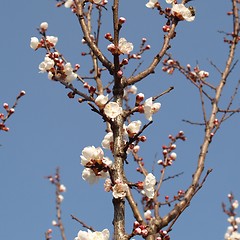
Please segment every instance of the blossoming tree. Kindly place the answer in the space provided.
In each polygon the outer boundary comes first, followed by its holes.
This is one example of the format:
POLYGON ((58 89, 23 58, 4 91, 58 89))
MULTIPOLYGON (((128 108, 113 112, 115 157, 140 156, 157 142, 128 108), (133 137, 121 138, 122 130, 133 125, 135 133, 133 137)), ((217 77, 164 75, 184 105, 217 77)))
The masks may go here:
MULTIPOLYGON (((221 76, 218 82, 213 84, 209 79, 209 73, 197 66, 193 68, 189 64, 185 67, 171 55, 170 49, 173 39, 177 38, 176 31, 183 21, 193 22, 196 14, 194 7, 190 6, 187 0, 180 2, 173 0, 160 1, 154 0, 145 3, 148 9, 158 12, 160 17, 166 19, 162 29, 163 42, 155 56, 145 69, 141 69, 140 63, 129 77, 126 74, 128 67, 134 60, 139 61, 144 53, 151 49, 146 38, 142 38, 140 48, 135 52, 134 44, 122 37, 121 29, 125 27, 126 18, 119 16, 119 9, 121 2, 117 0, 110 1, 102 0, 58 0, 56 6, 69 8, 76 16, 83 34, 82 43, 87 45, 89 50, 84 56, 89 55, 91 59, 92 68, 88 77, 81 75, 80 64, 72 65, 57 48, 58 37, 48 35, 48 22, 41 23, 38 29, 41 37, 32 37, 30 47, 35 50, 43 49, 46 53, 39 67, 40 73, 46 73, 49 79, 63 85, 69 90, 68 97, 75 99, 78 95, 78 102, 82 104, 88 104, 90 109, 102 120, 106 123, 106 134, 102 139, 101 147, 87 146, 81 151, 82 179, 89 184, 96 184, 100 179, 104 179, 104 188, 106 192, 112 192, 114 214, 113 219, 113 239, 124 240, 140 237, 150 240, 170 239, 170 231, 177 220, 188 206, 195 195, 203 185, 211 169, 204 172, 205 162, 209 147, 221 125, 230 117, 240 110, 231 108, 238 90, 238 83, 226 107, 222 108, 219 104, 224 87, 228 82, 228 77, 235 65, 233 61, 236 47, 239 40, 239 33, 238 0, 232 0, 232 11, 228 14, 233 17, 233 28, 230 34, 226 33, 225 43, 229 45, 229 52, 225 67, 221 72, 221 76), (140 145, 148 139, 143 132, 154 123, 154 115, 161 109, 161 104, 157 102, 159 98, 171 92, 174 87, 169 88, 155 96, 145 97, 144 93, 137 93, 137 85, 149 77, 161 63, 163 72, 170 74, 178 70, 198 90, 201 101, 203 121, 199 123, 188 121, 189 124, 204 125, 204 136, 196 162, 196 169, 186 190, 179 190, 178 194, 173 197, 165 196, 162 187, 166 178, 166 172, 174 163, 177 157, 175 150, 177 141, 185 141, 186 137, 183 131, 179 131, 176 135, 169 135, 169 144, 162 146, 162 159, 157 162, 158 173, 154 175, 151 170, 147 169, 141 156, 140 145), (104 9, 112 9, 113 29, 103 35, 108 44, 107 49, 101 46, 101 18, 104 9), (135 220, 132 224, 132 232, 126 232, 126 204, 129 205, 135 220), (125 170, 130 162, 136 164, 140 179, 132 179, 125 170), (162 215, 159 210, 164 205, 169 206, 169 210, 166 214, 162 215), (94 23, 94 13, 98 13, 97 29, 93 31, 94 23), (140 119, 140 113, 145 116, 145 124, 140 119), (105 154, 105 150, 111 153, 109 158, 105 154), (89 85, 88 79, 94 80, 89 85), (140 195, 141 204, 137 203, 140 195)), ((62 239, 66 239, 61 218, 61 202, 63 198, 61 194, 66 188, 61 184, 59 170, 54 177, 50 176, 49 180, 56 185, 58 221, 52 223, 60 228, 62 239)), ((87 230, 80 230, 74 240, 93 239, 110 239, 110 233, 107 228, 100 232, 93 229, 74 216, 71 217, 80 222, 87 230)), ((50 239, 51 231, 47 231, 45 239, 50 239)), ((231 231, 225 238, 231 240, 231 231)))

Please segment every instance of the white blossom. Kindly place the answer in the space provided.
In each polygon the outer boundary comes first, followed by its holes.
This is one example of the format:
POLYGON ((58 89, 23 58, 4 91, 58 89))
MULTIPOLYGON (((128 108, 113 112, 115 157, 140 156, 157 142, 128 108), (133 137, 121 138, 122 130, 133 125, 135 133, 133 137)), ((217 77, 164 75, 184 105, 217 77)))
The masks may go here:
POLYGON ((58 41, 58 37, 52 36, 46 36, 46 40, 54 46, 56 45, 58 41))
POLYGON ((174 2, 174 0, 166 0, 166 3, 171 4, 175 3, 174 2))
POLYGON ((43 22, 40 24, 40 28, 46 31, 48 27, 48 23, 47 22, 43 22))
POLYGON ((128 90, 129 93, 136 94, 137 92, 137 87, 135 85, 131 85, 128 90))
POLYGON ((67 0, 64 5, 66 8, 70 8, 74 2, 73 0, 67 0))
POLYGON ((101 144, 103 148, 111 150, 111 146, 113 143, 113 132, 109 132, 105 135, 104 139, 103 139, 101 144))
POLYGON ((97 231, 93 232, 89 230, 85 231, 80 230, 78 233, 77 238, 76 236, 74 240, 109 240, 110 236, 110 233, 108 229, 105 229, 101 232, 97 231))
POLYGON ((148 210, 144 212, 144 217, 146 220, 150 220, 152 218, 151 214, 151 210, 148 210))
POLYGON ((93 146, 87 146, 89 147, 85 147, 82 151, 82 155, 80 156, 81 160, 81 164, 84 166, 89 162, 92 160, 102 160, 104 157, 104 153, 102 149, 100 147, 96 148, 93 146))
POLYGON ((237 209, 239 205, 239 204, 238 200, 236 200, 232 203, 232 207, 235 209, 237 209))
POLYGON ((153 198, 154 196, 154 187, 156 183, 156 177, 151 173, 149 173, 145 178, 143 185, 143 188, 145 193, 148 198, 153 198))
POLYGON ((126 42, 128 41, 124 38, 120 38, 119 40, 118 47, 121 52, 121 53, 125 54, 129 54, 133 49, 133 44, 129 42, 126 42))
POLYGON ((157 0, 149 0, 149 1, 145 6, 148 8, 154 8, 155 4, 159 1, 157 0))
POLYGON ((97 183, 99 181, 100 177, 95 174, 92 169, 88 168, 85 168, 82 173, 82 176, 83 180, 87 181, 88 183, 92 185, 93 184, 97 183))
POLYGON ((141 127, 141 123, 142 124, 140 120, 136 120, 138 121, 132 121, 126 128, 128 133, 130 137, 132 137, 138 133, 141 127))
POLYGON ((65 185, 61 184, 59 187, 59 191, 62 192, 66 192, 66 188, 65 185))
POLYGON ((121 107, 115 102, 109 102, 109 104, 108 102, 104 108, 104 112, 107 117, 113 119, 115 118, 122 113, 122 107, 121 107))
POLYGON ((117 179, 115 183, 115 184, 112 189, 113 191, 113 197, 117 199, 118 198, 124 198, 126 195, 126 193, 128 189, 128 185, 125 183, 124 183, 119 179, 117 179))
POLYGON ((97 183, 100 178, 104 178, 108 177, 108 174, 107 167, 110 167, 112 165, 112 161, 107 157, 104 157, 104 155, 103 151, 100 147, 96 148, 93 146, 87 146, 89 147, 85 147, 82 151, 82 155, 80 156, 81 160, 81 163, 85 168, 82 173, 82 178, 90 184, 92 184, 97 183), (100 168, 98 167, 101 166, 100 168))
POLYGON ((45 60, 39 64, 39 69, 41 73, 46 72, 52 68, 53 68, 55 63, 54 60, 53 60, 47 56, 43 59, 45 60))
POLYGON ((63 195, 58 195, 58 199, 61 203, 64 199, 63 195))
POLYGON ((35 50, 37 50, 38 47, 40 42, 39 41, 37 37, 31 37, 30 43, 30 47, 35 50))
POLYGON ((146 118, 150 121, 152 121, 152 115, 157 112, 158 112, 161 106, 161 104, 159 103, 153 103, 152 98, 151 96, 150 98, 146 99, 145 103, 144 104, 144 113, 146 118))
POLYGON ((72 69, 71 63, 67 62, 64 66, 64 72, 66 75, 65 81, 69 83, 70 83, 77 78, 77 74, 74 72, 73 71, 73 67, 72 69))
POLYGON ((199 77, 204 80, 205 78, 209 77, 209 72, 207 72, 203 70, 202 70, 198 72, 199 77))
POLYGON ((195 18, 195 14, 191 13, 193 12, 183 4, 173 4, 172 11, 173 15, 180 19, 181 20, 185 20, 190 22, 194 20, 195 18))
POLYGON ((108 96, 109 95, 105 96, 101 94, 100 95, 99 94, 95 100, 96 105, 101 109, 105 106, 108 101, 108 96))

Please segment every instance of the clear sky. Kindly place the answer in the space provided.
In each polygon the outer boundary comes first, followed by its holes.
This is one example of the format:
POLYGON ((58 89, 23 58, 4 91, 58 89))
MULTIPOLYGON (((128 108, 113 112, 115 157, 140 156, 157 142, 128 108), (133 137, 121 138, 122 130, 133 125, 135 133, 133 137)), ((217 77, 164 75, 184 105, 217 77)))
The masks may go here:
MULTIPOLYGON (((56 167, 60 167, 63 184, 67 187, 63 204, 63 218, 68 239, 74 239, 81 226, 69 217, 73 214, 98 230, 109 228, 112 232, 112 195, 104 192, 102 182, 91 187, 81 179, 82 168, 79 157, 83 148, 90 145, 99 146, 105 133, 104 124, 100 118, 90 110, 87 104, 78 104, 77 99, 69 99, 67 95, 68 91, 61 85, 48 80, 46 74, 39 74, 38 66, 44 56, 44 50, 35 52, 29 47, 30 37, 39 35, 36 29, 43 20, 49 23, 48 34, 60 37, 57 47, 71 63, 80 63, 79 75, 86 75, 91 67, 88 62, 88 57, 83 58, 80 53, 87 50, 81 43, 82 35, 77 19, 69 9, 55 7, 55 0, 24 0, 20 1, 3 1, 0 8, 1 32, 0 44, 1 52, 1 76, 0 103, 13 103, 19 91, 25 90, 27 94, 20 102, 14 115, 7 123, 10 133, 0 132, 0 178, 1 186, 0 209, 0 239, 44 239, 44 232, 51 227, 51 221, 55 219, 54 188, 44 177, 55 172, 56 167)), ((147 97, 154 96, 174 85, 175 89, 172 93, 161 98, 162 108, 154 117, 154 122, 145 133, 149 140, 142 145, 140 154, 151 170, 153 160, 161 159, 161 146, 168 143, 168 135, 183 130, 188 138, 186 142, 177 144, 178 160, 166 175, 171 175, 184 171, 182 176, 166 183, 162 195, 174 195, 178 189, 185 189, 189 186, 192 174, 195 168, 200 146, 203 136, 201 127, 190 126, 180 120, 202 121, 199 97, 195 88, 178 73, 168 76, 162 72, 160 65, 155 75, 151 75, 138 86, 139 92, 144 92, 147 97)), ((213 168, 213 172, 209 177, 203 188, 196 196, 175 225, 171 234, 171 239, 201 240, 206 239, 223 239, 227 224, 226 216, 221 211, 221 201, 227 201, 227 194, 232 190, 240 200, 239 183, 239 116, 236 115, 224 124, 210 148, 205 169, 213 168)), ((222 70, 227 58, 228 46, 223 43, 223 35, 218 30, 231 32, 232 20, 225 13, 231 9, 231 2, 227 0, 221 1, 196 1, 190 2, 196 9, 196 20, 190 23, 181 21, 177 30, 177 36, 172 42, 171 54, 185 66, 189 63, 193 66, 198 62, 200 68, 210 72, 209 81, 213 84, 218 82, 220 75, 208 61, 212 61, 222 70)), ((122 30, 121 36, 134 43, 136 51, 142 37, 146 37, 152 48, 143 58, 143 66, 147 66, 161 45, 163 37, 162 27, 165 21, 156 11, 145 8, 146 0, 129 0, 121 2, 120 15, 128 19, 122 30)), ((104 33, 112 31, 110 5, 107 11, 103 11, 102 49, 106 52, 107 41, 103 37, 104 33)), ((239 67, 237 66, 229 79, 230 83, 224 92, 223 106, 229 98, 239 78, 239 67)), ((141 180, 136 172, 134 163, 130 161, 127 170, 132 181, 141 180)), ((126 75, 130 75, 137 63, 130 65, 126 75)), ((132 224, 131 212, 127 212, 130 219, 127 229, 131 230, 132 224)), ((61 239, 54 228, 53 239, 61 239)), ((239 103, 239 97, 237 97, 235 106, 239 103)), ((105 154, 111 158, 110 151, 105 154)), ((106 77, 106 82, 112 80, 106 77)), ((141 115, 141 120, 147 122, 141 115)), ((138 119, 137 114, 133 119, 138 119)), ((167 6, 164 0, 162 4, 167 6)))

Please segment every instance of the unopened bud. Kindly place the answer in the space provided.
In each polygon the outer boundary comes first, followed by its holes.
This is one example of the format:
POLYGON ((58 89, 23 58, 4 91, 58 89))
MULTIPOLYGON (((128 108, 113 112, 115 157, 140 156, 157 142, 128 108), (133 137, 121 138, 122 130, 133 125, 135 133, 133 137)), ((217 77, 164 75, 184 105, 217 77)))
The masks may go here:
POLYGON ((120 17, 119 20, 119 24, 121 25, 126 22, 126 19, 124 17, 120 17))

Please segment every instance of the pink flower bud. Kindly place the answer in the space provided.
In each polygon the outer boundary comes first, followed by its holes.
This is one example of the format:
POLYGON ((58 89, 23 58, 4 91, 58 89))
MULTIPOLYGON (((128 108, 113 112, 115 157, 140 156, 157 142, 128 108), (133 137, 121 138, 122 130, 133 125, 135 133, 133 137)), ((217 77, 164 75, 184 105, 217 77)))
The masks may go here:
POLYGON ((126 19, 124 17, 120 17, 119 20, 119 24, 121 25, 126 22, 126 19))
POLYGON ((148 235, 148 230, 147 229, 143 229, 141 233, 143 237, 147 237, 148 235))
POLYGON ((108 40, 111 41, 113 40, 111 33, 106 33, 104 37, 108 40))
POLYGON ((152 47, 150 45, 146 45, 145 50, 148 50, 152 47))
POLYGON ((134 228, 136 228, 140 226, 140 223, 137 221, 135 221, 134 224, 134 228))
POLYGON ((126 58, 122 60, 122 65, 127 65, 129 61, 128 62, 128 58, 127 60, 126 58))
POLYGON ((162 28, 163 32, 169 32, 170 30, 170 26, 168 25, 164 25, 162 28))
POLYGON ((134 234, 139 235, 141 234, 142 230, 138 227, 134 229, 134 234))
POLYGON ((124 71, 120 70, 117 72, 117 75, 120 79, 123 75, 123 72, 124 71))
POLYGON ((15 110, 14 108, 10 108, 9 111, 10 114, 12 114, 16 111, 15 110))
POLYGON ((144 94, 142 93, 140 93, 136 95, 136 103, 137 105, 142 101, 144 100, 144 94))
POLYGON ((24 96, 26 93, 23 89, 20 93, 20 96, 24 96))
POLYGON ((9 109, 9 105, 6 103, 4 103, 3 106, 7 111, 9 109))
POLYGON ((165 148, 162 153, 164 154, 162 155, 166 155, 168 152, 165 148))

